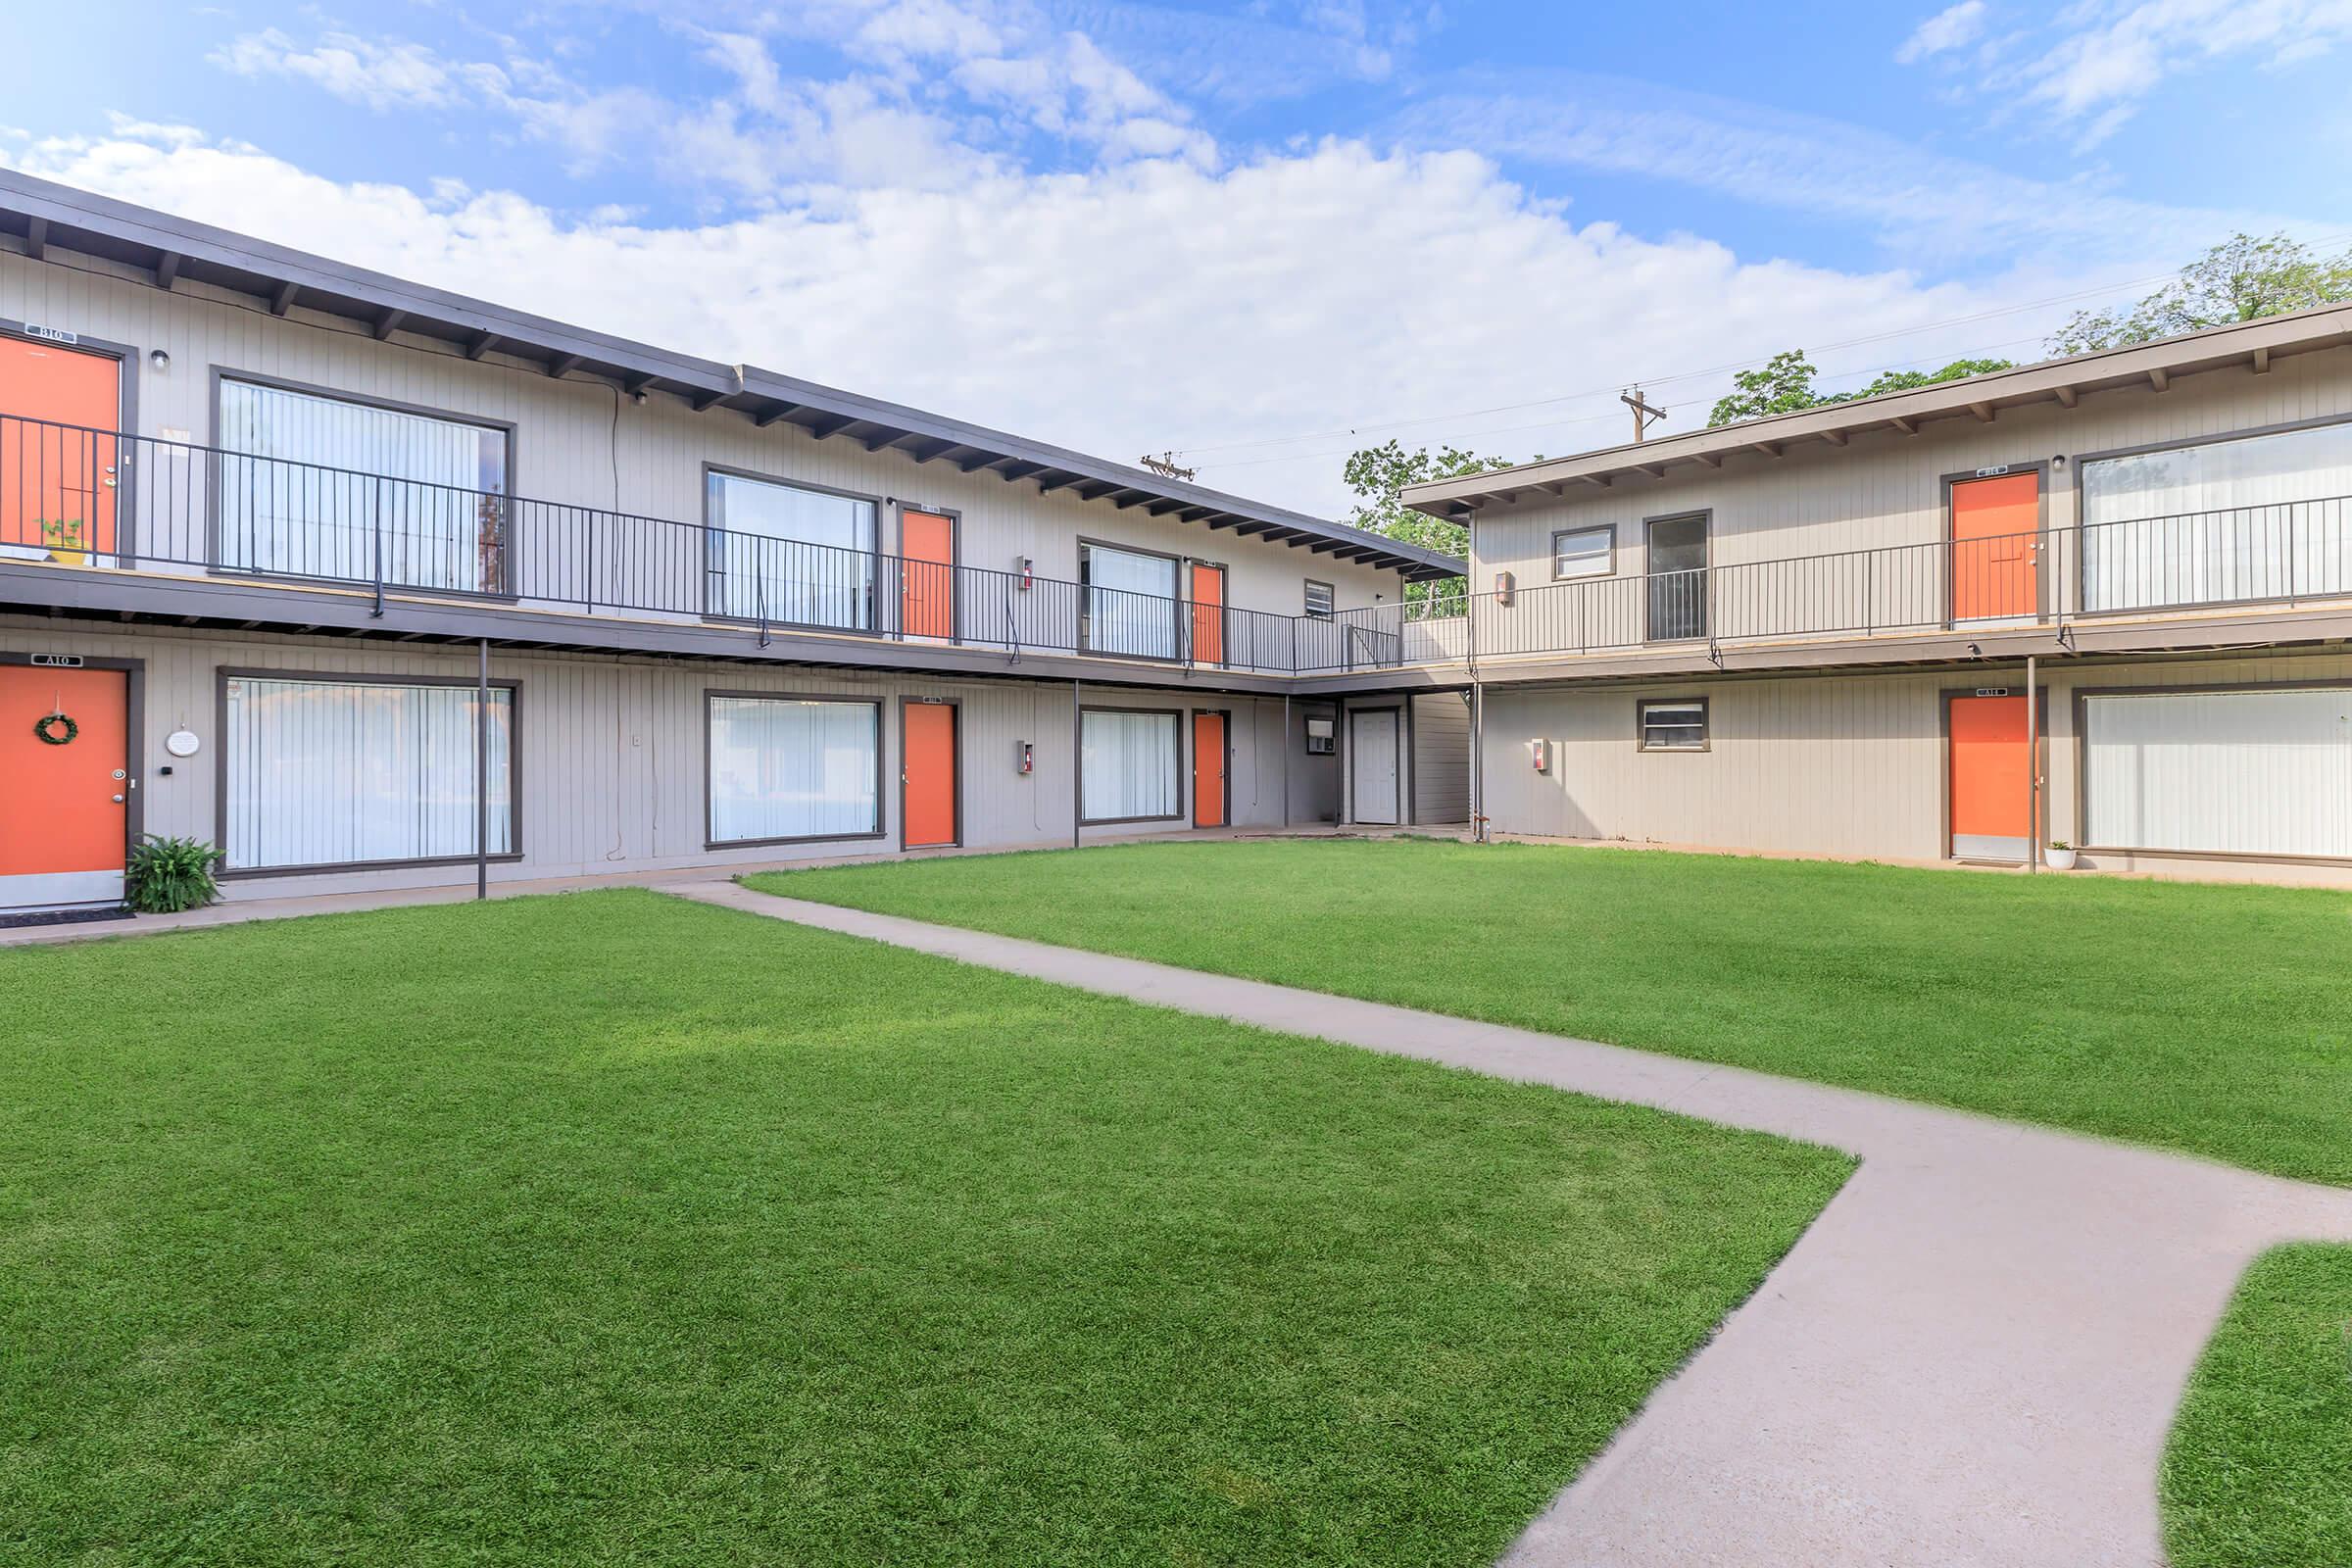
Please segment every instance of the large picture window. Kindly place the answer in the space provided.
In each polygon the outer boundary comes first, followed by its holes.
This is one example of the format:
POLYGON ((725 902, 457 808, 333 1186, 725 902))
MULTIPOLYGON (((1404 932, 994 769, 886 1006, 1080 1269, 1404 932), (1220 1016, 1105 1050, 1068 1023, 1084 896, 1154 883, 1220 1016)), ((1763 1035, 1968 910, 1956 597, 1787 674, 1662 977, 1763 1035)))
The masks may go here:
MULTIPOLYGON (((474 686, 238 675, 224 681, 222 848, 230 870, 287 869, 469 858, 476 852, 476 692, 474 686)), ((514 693, 510 685, 492 687, 487 720, 487 853, 499 857, 514 853, 514 693)))
POLYGON ((2352 858, 2352 687, 2317 687, 2088 695, 2083 698, 2084 840, 2113 849, 2352 858))
POLYGON ((1093 822, 1173 819, 1182 815, 1179 715, 1175 712, 1087 709, 1082 715, 1081 794, 1083 819, 1093 822))
POLYGON ((1170 558, 1095 545, 1081 546, 1080 568, 1084 585, 1086 621, 1084 647, 1094 653, 1163 659, 1175 659, 1178 647, 1177 561, 1170 558))
POLYGON ((709 837, 713 844, 867 837, 881 833, 880 801, 881 706, 874 702, 715 694, 709 696, 709 837))
POLYGON ((492 593, 508 592, 509 435, 503 428, 225 377, 219 388, 219 444, 225 452, 217 474, 218 560, 224 567, 307 577, 387 583, 423 589, 492 593))
POLYGON ((2086 611, 2118 611, 2352 593, 2352 423, 2344 422, 2084 462, 2082 466, 2083 596, 2086 611))
POLYGON ((871 630, 875 624, 875 551, 877 504, 872 500, 713 470, 708 476, 710 613, 730 617, 849 630, 871 630))

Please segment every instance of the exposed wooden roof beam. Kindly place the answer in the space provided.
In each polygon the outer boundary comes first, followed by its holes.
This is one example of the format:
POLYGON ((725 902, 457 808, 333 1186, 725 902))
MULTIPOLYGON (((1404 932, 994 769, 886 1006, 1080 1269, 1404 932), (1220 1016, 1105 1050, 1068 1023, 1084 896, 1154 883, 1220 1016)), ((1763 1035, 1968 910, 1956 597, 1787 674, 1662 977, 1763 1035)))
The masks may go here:
POLYGON ((2147 373, 2153 390, 2160 393, 2169 390, 2171 372, 2162 367, 2152 367, 2147 373))
POLYGON ((34 217, 29 220, 25 244, 25 256, 34 261, 43 260, 48 226, 46 218, 34 217))
POLYGON ((551 378, 561 378, 584 362, 586 355, 574 353, 560 356, 551 362, 546 368, 547 375, 551 378))
POLYGON ((1653 479, 1663 479, 1666 471, 1665 465, 1636 465, 1637 470, 1653 479))
POLYGON ((160 255, 155 270, 155 279, 158 287, 168 291, 172 288, 184 259, 179 253, 167 251, 160 255))
POLYGON ((1991 403, 1979 401, 1968 405, 1970 411, 1981 422, 1987 423, 1994 422, 1995 411, 1991 403))
POLYGON ((1009 482, 1017 480, 1043 471, 1045 465, 1023 460, 1014 460, 996 470, 999 477, 1009 482))
POLYGON ((1750 442, 1751 449, 1770 459, 1780 459, 1782 455, 1782 447, 1776 443, 1768 442, 1750 442))
POLYGON ((1182 510, 1186 503, 1170 499, 1162 498, 1152 502, 1147 509, 1147 514, 1155 517, 1165 515, 1170 513, 1182 510))
POLYGON ((919 464, 928 464, 952 453, 968 450, 960 444, 950 440, 941 439, 928 450, 914 453, 915 461, 919 464))
POLYGON ((894 446, 909 438, 910 432, 883 427, 873 436, 862 441, 862 445, 868 453, 877 453, 885 448, 894 446))
POLYGON ((980 453, 968 461, 958 463, 956 466, 960 471, 967 474, 976 472, 990 467, 1004 461, 1000 455, 980 453))
POLYGON ((1906 436, 1916 436, 1920 427, 1918 419, 1896 416, 1889 418, 1889 423, 1906 436))
POLYGON ((622 383, 624 391, 632 398, 645 394, 657 377, 651 373, 636 373, 624 377, 622 383))
POLYGON ((2065 408, 2072 409, 2078 405, 2079 395, 2077 389, 2071 386, 2062 385, 2054 389, 2054 395, 2059 403, 2065 408))
POLYGON ((1606 475, 1592 474, 1588 473, 1576 476, 1582 481, 1603 488, 1609 488, 1612 482, 1611 478, 1606 475))
POLYGON ((479 361, 500 344, 501 340, 500 336, 494 332, 482 331, 469 340, 466 347, 466 357, 470 361, 479 361))
POLYGON ((787 401, 773 404, 754 416, 755 427, 763 429, 775 424, 800 409, 801 405, 787 401))
POLYGON ((1150 491, 1129 489, 1118 493, 1114 506, 1116 510, 1124 511, 1156 499, 1150 491))
POLYGON ((406 319, 407 312, 397 309, 386 309, 378 315, 372 326, 373 336, 379 341, 385 340, 406 319))
POLYGON ((1822 432, 1825 439, 1833 446, 1843 447, 1848 444, 1849 436, 1846 431, 1839 429, 1830 429, 1822 432))
POLYGON ((271 315, 285 317, 298 299, 299 285, 291 281, 285 281, 273 292, 270 304, 271 315))
POLYGON ((2271 351, 2266 345, 2253 349, 2251 359, 2251 367, 2254 373, 2267 373, 2271 367, 2271 351))
POLYGON ((1041 470, 1049 476, 1040 478, 1038 493, 1042 496, 1079 484, 1084 476, 1064 470, 1041 470))
POLYGON ((1722 453, 1698 453, 1694 455, 1697 461, 1712 468, 1721 468, 1723 461, 1722 453))
POLYGON ((1214 514, 1215 509, 1198 504, 1189 504, 1179 510, 1178 516, 1180 521, 1189 522, 1200 520, 1214 514))
POLYGON ((812 420, 808 427, 814 438, 821 440, 829 438, 858 422, 853 416, 839 415, 812 420))
POLYGON ((1104 497, 1124 488, 1112 482, 1106 481, 1091 481, 1078 487, 1076 492, 1081 498, 1091 502, 1104 497))
POLYGON ((693 392, 688 399, 689 405, 695 413, 704 412, 732 394, 724 391, 710 391, 706 389, 693 392))

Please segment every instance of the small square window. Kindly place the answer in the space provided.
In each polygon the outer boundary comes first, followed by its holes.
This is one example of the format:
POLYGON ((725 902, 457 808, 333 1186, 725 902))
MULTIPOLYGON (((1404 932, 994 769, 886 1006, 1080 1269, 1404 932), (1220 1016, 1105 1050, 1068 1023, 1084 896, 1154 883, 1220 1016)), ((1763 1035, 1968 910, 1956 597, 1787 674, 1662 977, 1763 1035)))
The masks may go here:
POLYGON ((1332 584, 1309 579, 1304 582, 1304 612, 1307 616, 1324 619, 1332 618, 1335 612, 1335 591, 1332 584))
POLYGON ((1701 700, 1643 701, 1638 705, 1640 749, 1645 751, 1705 751, 1709 749, 1707 702, 1701 700))
POLYGON ((1613 529, 1606 527, 1557 531, 1552 537, 1555 580, 1613 575, 1613 529))

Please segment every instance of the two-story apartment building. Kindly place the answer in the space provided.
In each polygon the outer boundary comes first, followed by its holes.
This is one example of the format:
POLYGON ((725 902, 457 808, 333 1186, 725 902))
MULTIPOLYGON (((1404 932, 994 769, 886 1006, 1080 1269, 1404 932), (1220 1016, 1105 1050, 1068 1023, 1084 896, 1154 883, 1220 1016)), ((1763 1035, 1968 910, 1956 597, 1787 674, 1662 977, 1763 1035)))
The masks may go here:
POLYGON ((1456 696, 1396 696, 1346 718, 1320 678, 1401 662, 1407 583, 1459 572, 1452 558, 1125 466, 765 370, 676 355, 5 172, 0 176, 0 910, 113 899, 138 833, 192 835, 221 848, 231 896, 755 861, 932 847, 1063 844, 1168 829, 1465 816, 1466 705, 1456 696))
POLYGON ((2082 864, 2193 876, 2352 881, 2352 307, 2334 307, 1416 487, 1410 505, 1471 525, 1471 598, 1466 623, 1446 629, 1462 660, 1411 626, 1428 679, 1470 666, 1480 694, 1478 809, 1501 833, 1904 859, 2046 863, 2051 840, 2080 849, 2082 864))

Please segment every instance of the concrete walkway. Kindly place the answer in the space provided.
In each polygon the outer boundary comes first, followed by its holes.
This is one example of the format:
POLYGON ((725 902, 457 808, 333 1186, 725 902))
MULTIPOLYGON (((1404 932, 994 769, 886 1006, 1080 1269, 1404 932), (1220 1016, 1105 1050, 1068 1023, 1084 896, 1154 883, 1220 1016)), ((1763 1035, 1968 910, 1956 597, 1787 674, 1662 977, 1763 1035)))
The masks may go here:
POLYGON ((1505 1561, 1530 1568, 1725 1564, 1800 1568, 2039 1568, 2161 1564, 2155 1479, 2163 1443, 2188 1374, 2245 1265, 2269 1245, 2295 1239, 2352 1240, 2352 1192, 2307 1186, 2174 1155, 1730 1068, 754 893, 729 882, 672 882, 677 895, 1139 1001, 1545 1084, 1834 1146, 1862 1156, 1861 1169, 1760 1289, 1526 1533, 1505 1561))

